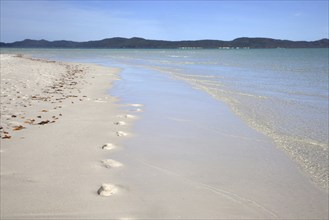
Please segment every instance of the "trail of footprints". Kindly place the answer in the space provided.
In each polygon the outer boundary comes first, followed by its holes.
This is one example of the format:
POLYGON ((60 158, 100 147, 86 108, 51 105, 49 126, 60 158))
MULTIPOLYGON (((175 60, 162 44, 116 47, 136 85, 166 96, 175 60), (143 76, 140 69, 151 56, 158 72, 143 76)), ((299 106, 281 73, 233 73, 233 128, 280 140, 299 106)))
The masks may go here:
MULTIPOLYGON (((106 196, 104 197, 110 196, 118 192, 118 187, 116 187, 116 185, 109 183, 103 183, 97 191, 97 194, 101 196, 106 196)), ((122 166, 124 165, 120 162, 112 159, 105 159, 100 161, 103 167, 112 169, 113 168, 117 168, 122 166)), ((121 120, 114 122, 115 125, 120 126, 125 125, 128 123, 123 120, 126 119, 133 119, 137 117, 134 115, 128 114, 124 114, 126 115, 118 115, 117 117, 121 119, 121 120)), ((118 147, 114 144, 112 143, 105 143, 101 148, 104 150, 109 150, 109 151, 114 149, 118 147)), ((133 107, 137 107, 134 109, 130 109, 129 111, 141 112, 142 111, 140 107, 144 106, 141 104, 131 104, 127 106, 133 107)), ((116 136, 119 137, 123 137, 128 135, 129 134, 124 131, 119 130, 115 132, 116 136)))

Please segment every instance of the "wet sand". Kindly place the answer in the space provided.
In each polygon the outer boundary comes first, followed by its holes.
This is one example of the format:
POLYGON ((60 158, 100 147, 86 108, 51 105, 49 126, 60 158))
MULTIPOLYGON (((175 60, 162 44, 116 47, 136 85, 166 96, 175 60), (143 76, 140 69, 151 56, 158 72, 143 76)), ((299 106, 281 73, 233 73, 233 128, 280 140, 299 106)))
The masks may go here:
POLYGON ((123 70, 121 74, 122 80, 115 83, 114 92, 125 102, 136 102, 144 104, 143 111, 140 115, 141 119, 132 124, 136 136, 126 141, 126 151, 120 152, 117 159, 125 162, 126 166, 123 174, 117 177, 126 182, 135 182, 130 187, 130 192, 137 194, 133 197, 141 199, 134 201, 135 207, 133 216, 140 218, 207 219, 326 219, 328 215, 328 194, 313 183, 310 178, 304 175, 293 161, 283 152, 276 148, 275 144, 267 137, 250 128, 230 110, 228 106, 218 101, 201 90, 193 89, 185 82, 175 80, 168 75, 148 67, 131 66, 123 70))
POLYGON ((2 137, 12 136, 1 140, 1 218, 6 219, 181 219, 326 219, 328 215, 328 195, 314 185, 282 152, 278 151, 269 139, 248 127, 223 104, 216 101, 207 95, 167 76, 149 70, 134 68, 125 70, 119 75, 122 80, 114 82, 118 77, 119 69, 101 67, 87 64, 70 64, 1 55, 1 83, 2 101, 1 111, 2 137), (111 84, 115 84, 111 94, 120 97, 120 101, 106 93, 111 84))

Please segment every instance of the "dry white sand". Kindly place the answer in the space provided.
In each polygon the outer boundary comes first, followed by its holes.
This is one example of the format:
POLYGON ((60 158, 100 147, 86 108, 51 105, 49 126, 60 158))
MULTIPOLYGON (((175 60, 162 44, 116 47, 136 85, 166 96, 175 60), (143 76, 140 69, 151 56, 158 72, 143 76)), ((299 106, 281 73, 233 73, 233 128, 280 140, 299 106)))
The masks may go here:
MULTIPOLYGON (((119 161, 111 160, 111 153, 120 150, 121 136, 127 135, 132 120, 126 117, 121 118, 117 116, 125 116, 125 111, 119 109, 115 103, 116 99, 107 95, 107 91, 113 81, 117 79, 118 69, 82 64, 71 64, 34 59, 11 55, 1 54, 1 218, 8 218, 61 218, 66 218, 73 213, 75 217, 83 216, 86 212, 93 216, 108 210, 104 207, 102 198, 97 194, 99 187, 113 184, 106 174, 123 165, 119 161)), ((112 194, 116 191, 111 189, 111 193, 101 193, 105 195, 112 194)))

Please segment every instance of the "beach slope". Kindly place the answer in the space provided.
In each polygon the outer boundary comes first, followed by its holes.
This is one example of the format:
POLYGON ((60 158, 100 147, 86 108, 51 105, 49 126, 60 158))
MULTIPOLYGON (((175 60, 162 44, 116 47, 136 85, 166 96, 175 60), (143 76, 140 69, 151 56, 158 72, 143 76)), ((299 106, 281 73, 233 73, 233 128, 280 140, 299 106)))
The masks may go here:
POLYGON ((97 192, 103 184, 112 184, 107 175, 109 168, 117 166, 120 162, 111 160, 111 153, 119 148, 122 138, 118 136, 119 127, 122 123, 115 123, 119 121, 126 121, 123 132, 127 132, 129 128, 129 119, 117 117, 125 114, 116 103, 116 98, 108 96, 107 91, 113 82, 118 79, 119 69, 83 64, 66 63, 29 58, 19 55, 9 55, 1 54, 1 61, 1 219, 34 218, 47 218, 51 216, 57 218, 70 218, 70 216, 83 216, 90 208, 100 206, 97 202, 103 202, 97 192))

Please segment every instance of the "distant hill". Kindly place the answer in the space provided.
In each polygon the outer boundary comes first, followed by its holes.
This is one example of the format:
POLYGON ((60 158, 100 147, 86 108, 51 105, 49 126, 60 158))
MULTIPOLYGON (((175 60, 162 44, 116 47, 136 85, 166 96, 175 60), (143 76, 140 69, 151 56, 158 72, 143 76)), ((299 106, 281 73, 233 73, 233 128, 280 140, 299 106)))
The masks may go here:
POLYGON ((156 49, 173 49, 180 48, 184 49, 197 48, 211 49, 222 48, 329 48, 329 39, 323 39, 316 41, 296 41, 282 40, 267 38, 250 38, 244 37, 235 39, 231 41, 211 40, 181 41, 146 40, 148 39, 133 37, 135 38, 121 38, 117 37, 115 38, 109 38, 96 41, 78 42, 61 40, 61 41, 34 40, 28 39, 11 43, 6 43, 0 42, 0 47, 7 48, 114 48, 133 48, 156 49))

